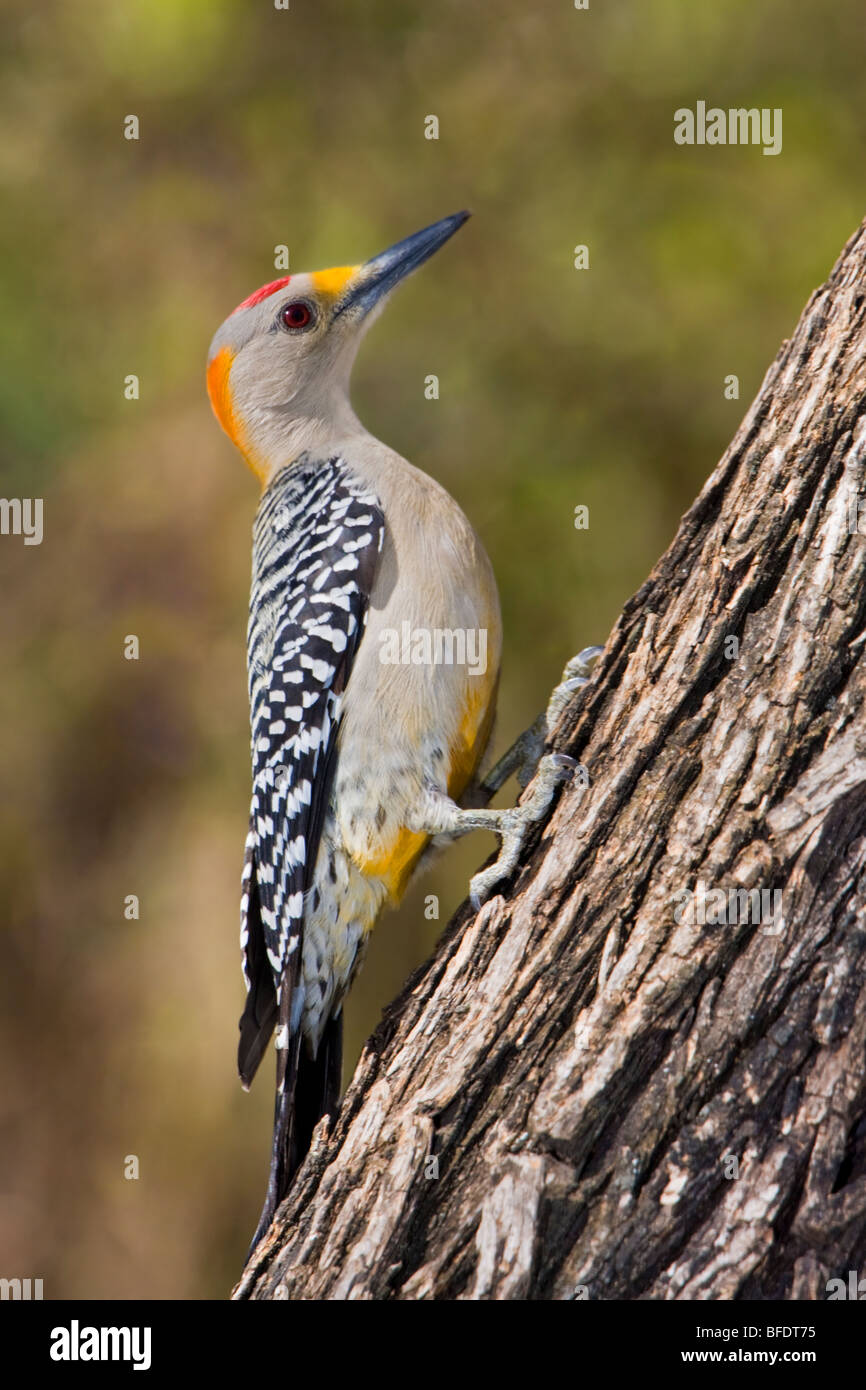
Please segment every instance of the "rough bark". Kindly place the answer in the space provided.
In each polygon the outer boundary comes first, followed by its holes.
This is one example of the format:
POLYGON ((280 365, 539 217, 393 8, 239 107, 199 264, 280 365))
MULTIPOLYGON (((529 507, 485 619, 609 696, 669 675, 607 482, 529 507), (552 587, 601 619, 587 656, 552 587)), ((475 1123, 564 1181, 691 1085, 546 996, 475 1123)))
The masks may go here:
POLYGON ((866 1267, 866 586, 866 537, 855 531, 866 453, 866 223, 781 349, 735 438, 643 588, 627 603, 590 683, 564 714, 554 744, 587 766, 592 787, 566 786, 514 879, 475 916, 464 906, 365 1048, 334 1130, 322 1126, 305 1167, 235 1295, 253 1298, 824 1299, 827 1279, 866 1267), (716 899, 690 912, 682 890, 781 890, 776 920, 712 922, 716 899))

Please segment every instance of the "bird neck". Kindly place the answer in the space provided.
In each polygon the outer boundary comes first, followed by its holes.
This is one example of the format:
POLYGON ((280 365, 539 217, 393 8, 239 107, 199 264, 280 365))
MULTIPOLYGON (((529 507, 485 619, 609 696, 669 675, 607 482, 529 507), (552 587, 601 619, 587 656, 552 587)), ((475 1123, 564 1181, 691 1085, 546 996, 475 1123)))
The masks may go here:
POLYGON ((346 439, 370 437, 355 413, 346 395, 308 408, 299 408, 293 403, 291 415, 282 413, 272 448, 267 451, 266 462, 255 468, 265 490, 275 475, 305 452, 327 456, 334 453, 338 444, 345 444, 346 439))

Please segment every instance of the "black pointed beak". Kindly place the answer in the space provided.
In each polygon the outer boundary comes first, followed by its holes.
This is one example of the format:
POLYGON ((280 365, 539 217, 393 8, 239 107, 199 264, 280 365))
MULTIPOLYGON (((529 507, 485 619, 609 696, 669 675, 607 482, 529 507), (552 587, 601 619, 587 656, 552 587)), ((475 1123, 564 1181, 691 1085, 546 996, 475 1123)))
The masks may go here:
POLYGON ((359 318, 363 317, 390 292, 393 287, 416 269, 431 256, 460 228, 470 215, 469 211, 462 211, 445 218, 400 241, 362 265, 338 307, 335 316, 350 310, 359 318))

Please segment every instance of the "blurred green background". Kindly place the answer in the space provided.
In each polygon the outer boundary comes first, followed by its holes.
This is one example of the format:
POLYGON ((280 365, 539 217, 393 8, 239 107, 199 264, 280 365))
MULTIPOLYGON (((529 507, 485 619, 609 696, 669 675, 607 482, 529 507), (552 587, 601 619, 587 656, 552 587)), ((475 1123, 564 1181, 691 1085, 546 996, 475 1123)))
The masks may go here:
MULTIPOLYGON (((274 275, 273 247, 286 242, 294 271, 352 262, 465 205, 476 214, 455 240, 400 292, 363 347, 355 375, 354 403, 367 426, 450 488, 482 535, 499 577, 507 638, 497 748, 533 720, 568 655, 606 636, 624 601, 640 585, 731 437, 784 337, 863 215, 863 0, 821 6, 789 0, 631 0, 581 11, 559 4, 294 0, 288 13, 241 0, 2 4, 0 310, 3 496, 44 497, 43 545, 0 536, 2 690, 0 694, 0 896, 3 924, 0 1117, 0 1276, 44 1278, 45 1297, 224 1297, 238 1273, 264 1194, 272 1108, 271 1059, 248 1096, 233 1071, 242 990, 237 943, 239 876, 250 786, 244 650, 255 483, 211 417, 203 381, 210 335, 239 300, 274 275), (784 151, 675 146, 673 111, 696 103, 783 108, 784 151), (141 660, 123 660, 124 636, 139 635, 141 660), (140 376, 140 400, 123 399, 126 374, 140 376), (573 269, 575 244, 589 245, 590 269, 573 269), (140 117, 139 142, 122 138, 126 115, 140 117), (440 400, 424 400, 426 374, 440 376, 440 400), (590 530, 574 530, 576 504, 590 506, 590 530), (124 919, 124 897, 140 896, 140 920, 124 919), (739 376, 740 400, 725 400, 724 377, 739 376), (439 141, 423 138, 428 114, 440 118, 439 141), (140 1160, 138 1181, 123 1178, 129 1154, 140 1160)), ((478 834, 449 852, 381 925, 347 1008, 349 1065, 410 970, 425 957, 494 841, 478 834), (426 893, 440 895, 440 920, 424 919, 426 893)))

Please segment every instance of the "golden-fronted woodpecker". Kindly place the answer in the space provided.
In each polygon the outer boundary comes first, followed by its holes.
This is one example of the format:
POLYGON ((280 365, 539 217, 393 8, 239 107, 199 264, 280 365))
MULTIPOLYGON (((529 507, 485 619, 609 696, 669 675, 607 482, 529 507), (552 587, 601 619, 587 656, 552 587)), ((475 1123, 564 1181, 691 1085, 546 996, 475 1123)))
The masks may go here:
MULTIPOLYGON (((313 1127, 339 1101, 343 1001, 384 904, 397 902, 429 841, 487 827, 502 836, 500 859, 470 883, 475 906, 514 868, 527 824, 544 816, 555 787, 574 765, 565 757, 542 753, 544 720, 500 764, 483 788, 482 803, 519 765, 536 773, 521 806, 504 810, 460 807, 491 737, 502 644, 498 594, 490 560, 459 506, 442 487, 367 432, 349 404, 349 375, 361 338, 394 286, 435 252, 469 216, 458 212, 415 234, 362 264, 282 277, 254 292, 223 322, 210 347, 206 381, 215 415, 263 486, 254 528, 248 654, 253 790, 243 875, 241 942, 248 997, 240 1024, 239 1073, 248 1088, 274 1030, 277 1052, 277 1096, 268 1194, 253 1245, 266 1229, 310 1143, 313 1127)), ((558 696, 560 702, 585 678, 589 663, 577 661, 558 696)))

